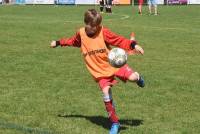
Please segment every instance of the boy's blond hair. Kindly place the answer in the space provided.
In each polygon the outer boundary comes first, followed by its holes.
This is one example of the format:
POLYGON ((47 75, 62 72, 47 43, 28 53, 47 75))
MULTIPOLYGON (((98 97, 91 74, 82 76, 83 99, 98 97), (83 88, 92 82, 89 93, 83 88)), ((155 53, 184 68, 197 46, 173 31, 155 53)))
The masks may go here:
POLYGON ((86 34, 90 37, 92 37, 97 34, 100 30, 101 28, 102 16, 94 9, 88 9, 85 13, 84 15, 85 29, 86 34))

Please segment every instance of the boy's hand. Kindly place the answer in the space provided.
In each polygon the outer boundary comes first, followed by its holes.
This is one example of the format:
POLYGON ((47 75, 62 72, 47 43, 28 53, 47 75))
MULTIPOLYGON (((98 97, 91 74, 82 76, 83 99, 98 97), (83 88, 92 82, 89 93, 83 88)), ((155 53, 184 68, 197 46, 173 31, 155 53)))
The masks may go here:
POLYGON ((133 50, 129 50, 127 51, 128 55, 133 55, 137 54, 137 52, 134 48, 133 50))
POLYGON ((135 45, 135 48, 131 50, 129 50, 127 51, 128 55, 142 54, 143 56, 144 52, 144 51, 141 46, 137 45, 135 45))
POLYGON ((143 55, 144 53, 144 51, 142 47, 138 45, 135 45, 135 48, 136 52, 137 52, 143 55))
MULTIPOLYGON (((136 42, 132 42, 131 45, 132 50, 129 50, 128 53, 130 55, 138 54, 142 54, 143 56, 144 52, 144 51, 141 46, 137 45, 136 42)), ((135 34, 133 31, 130 35, 130 40, 135 41, 135 34)))
POLYGON ((54 39, 50 44, 50 47, 53 48, 57 47, 56 42, 54 39))

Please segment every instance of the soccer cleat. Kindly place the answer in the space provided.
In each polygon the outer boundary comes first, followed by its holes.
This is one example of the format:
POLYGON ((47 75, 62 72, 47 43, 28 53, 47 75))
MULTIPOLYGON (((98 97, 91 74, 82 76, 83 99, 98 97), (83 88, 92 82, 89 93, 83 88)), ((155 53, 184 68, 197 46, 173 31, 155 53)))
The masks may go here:
POLYGON ((118 134, 119 128, 120 128, 120 124, 118 123, 113 123, 111 127, 110 132, 109 134, 118 134))
POLYGON ((144 87, 145 85, 144 79, 140 76, 138 81, 136 82, 139 87, 144 87))

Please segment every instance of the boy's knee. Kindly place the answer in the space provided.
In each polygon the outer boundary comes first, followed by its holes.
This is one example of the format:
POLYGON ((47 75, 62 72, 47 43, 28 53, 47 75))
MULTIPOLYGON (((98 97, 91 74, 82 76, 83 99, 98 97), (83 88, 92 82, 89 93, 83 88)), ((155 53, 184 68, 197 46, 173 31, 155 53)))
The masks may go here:
POLYGON ((112 100, 112 95, 111 91, 110 86, 105 86, 107 87, 103 88, 102 93, 103 91, 103 98, 104 102, 108 102, 112 100))
POLYGON ((140 76, 138 72, 135 72, 131 74, 128 79, 130 79, 128 80, 135 82, 133 81, 138 81, 139 80, 139 76, 140 76))

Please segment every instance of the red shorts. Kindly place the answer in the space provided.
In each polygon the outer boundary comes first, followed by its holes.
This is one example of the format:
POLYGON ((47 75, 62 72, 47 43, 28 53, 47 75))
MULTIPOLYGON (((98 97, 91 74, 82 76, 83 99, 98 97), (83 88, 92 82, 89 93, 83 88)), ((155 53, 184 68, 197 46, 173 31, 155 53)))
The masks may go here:
POLYGON ((143 0, 138 0, 138 4, 141 5, 143 4, 143 0))
POLYGON ((116 84, 117 83, 119 82, 114 78, 117 77, 121 80, 125 82, 126 82, 131 74, 135 72, 126 64, 127 65, 125 65, 118 70, 114 75, 114 76, 106 78, 103 78, 98 81, 98 83, 101 89, 105 88, 107 86, 112 86, 116 84))

